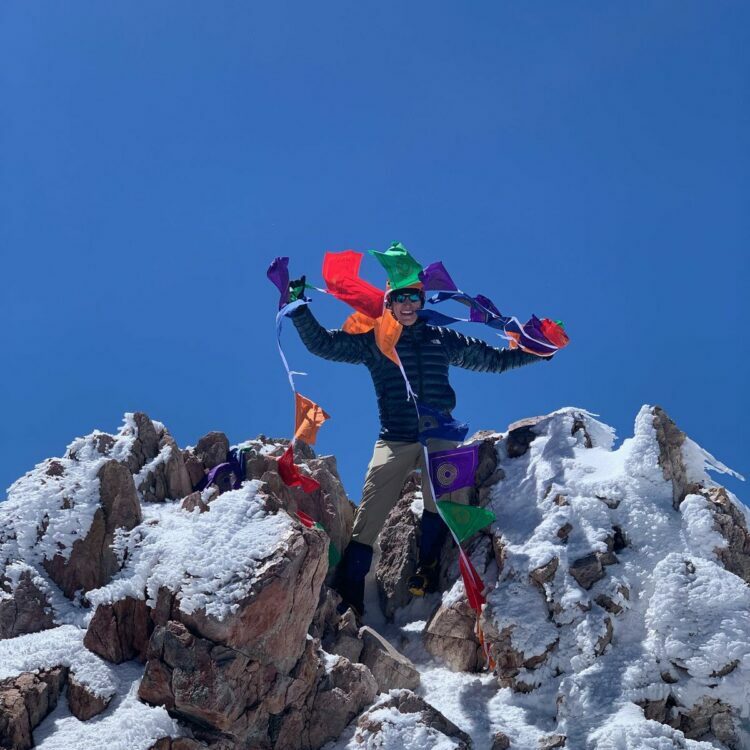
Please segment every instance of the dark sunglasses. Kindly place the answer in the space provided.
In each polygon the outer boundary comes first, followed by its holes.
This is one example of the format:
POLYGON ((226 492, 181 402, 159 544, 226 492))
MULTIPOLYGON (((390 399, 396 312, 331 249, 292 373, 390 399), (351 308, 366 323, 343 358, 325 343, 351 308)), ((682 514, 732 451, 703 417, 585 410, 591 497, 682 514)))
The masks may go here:
POLYGON ((407 301, 407 300, 415 303, 420 302, 422 298, 420 292, 411 292, 407 293, 395 293, 393 296, 393 300, 398 303, 403 303, 407 301))

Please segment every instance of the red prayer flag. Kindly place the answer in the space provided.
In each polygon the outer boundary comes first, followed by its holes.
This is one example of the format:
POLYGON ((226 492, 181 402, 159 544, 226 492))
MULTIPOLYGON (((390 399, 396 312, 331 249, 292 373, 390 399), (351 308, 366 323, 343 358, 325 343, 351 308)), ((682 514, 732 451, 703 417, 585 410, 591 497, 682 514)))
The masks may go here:
POLYGON ((482 606, 486 601, 483 592, 485 587, 479 575, 470 560, 466 555, 463 549, 459 548, 459 565, 467 596, 470 605, 476 612, 481 613, 482 606))
POLYGON ((356 310, 371 318, 375 319, 383 315, 384 292, 368 282, 359 277, 359 268, 364 254, 351 250, 347 250, 337 253, 327 252, 324 257, 322 274, 330 294, 350 305, 356 310))
POLYGON ((296 514, 301 522, 308 528, 313 528, 315 525, 315 521, 308 515, 302 511, 297 511, 296 514))
POLYGON ((559 323, 546 318, 541 321, 541 328, 542 332, 547 339, 549 341, 559 349, 565 347, 569 342, 569 337, 560 324, 559 323))
POLYGON ((277 461, 279 474, 284 482, 287 486, 299 486, 305 493, 310 493, 316 490, 320 489, 320 484, 315 480, 300 473, 298 468, 294 465, 293 448, 291 443, 286 451, 277 461))

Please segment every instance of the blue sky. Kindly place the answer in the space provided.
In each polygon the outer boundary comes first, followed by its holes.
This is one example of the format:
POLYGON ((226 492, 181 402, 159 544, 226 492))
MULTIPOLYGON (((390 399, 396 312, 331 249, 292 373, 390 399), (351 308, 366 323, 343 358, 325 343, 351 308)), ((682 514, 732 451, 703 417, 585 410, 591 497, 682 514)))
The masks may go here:
MULTIPOLYGON (((275 292, 264 273, 274 256, 289 255, 291 270, 318 282, 324 251, 383 249, 398 239, 424 264, 441 259, 464 290, 487 295, 507 314, 563 318, 573 343, 550 364, 496 376, 453 371, 459 417, 475 428, 503 429, 515 419, 573 404, 594 411, 627 438, 641 403, 661 404, 689 435, 730 466, 749 475, 748 241, 750 237, 750 58, 746 42, 750 6, 741 1, 393 3, 7 2, 0 5, 0 245, 3 257, 0 484, 3 488, 46 456, 60 455, 68 441, 93 429, 116 430, 125 411, 141 410, 164 422, 183 446, 218 428, 235 442, 255 435, 290 436, 294 404, 274 342, 275 292)), ((336 454, 347 491, 356 502, 378 428, 374 395, 366 369, 321 361, 306 353, 288 324, 283 339, 292 366, 309 373, 299 389, 334 416, 321 430, 318 451, 336 454)), ((338 326, 349 312, 341 302, 317 295, 313 310, 326 325, 338 326)), ((374 258, 365 258, 362 275, 380 286, 386 279, 374 258)), ((747 502, 744 483, 726 481, 747 502)), ((490 340, 490 329, 465 328, 490 340)))

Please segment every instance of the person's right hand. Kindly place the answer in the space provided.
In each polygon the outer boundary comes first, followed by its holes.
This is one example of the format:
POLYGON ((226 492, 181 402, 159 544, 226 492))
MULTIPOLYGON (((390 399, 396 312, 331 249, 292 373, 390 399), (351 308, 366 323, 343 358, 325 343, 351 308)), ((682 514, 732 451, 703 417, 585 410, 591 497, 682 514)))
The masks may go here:
POLYGON ((297 279, 289 282, 289 303, 300 299, 305 299, 304 294, 306 283, 306 276, 304 275, 297 279))

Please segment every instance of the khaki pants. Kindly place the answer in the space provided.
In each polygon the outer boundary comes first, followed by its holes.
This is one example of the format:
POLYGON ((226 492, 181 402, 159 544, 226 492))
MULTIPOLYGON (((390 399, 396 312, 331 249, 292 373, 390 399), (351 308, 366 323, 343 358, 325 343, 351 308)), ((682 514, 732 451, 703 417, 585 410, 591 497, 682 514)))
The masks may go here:
MULTIPOLYGON (((430 490, 430 483, 427 478, 428 469, 425 463, 424 449, 421 443, 410 443, 378 440, 375 444, 373 455, 366 474, 361 502, 355 514, 352 540, 367 545, 372 546, 384 524, 386 517, 398 500, 400 492, 407 477, 414 469, 420 469, 423 477, 422 488, 425 510, 436 513, 435 501, 430 490)), ((446 450, 455 447, 459 444, 450 440, 428 440, 429 451, 446 450)), ((468 503, 468 494, 464 489, 441 496, 441 500, 468 503)))

